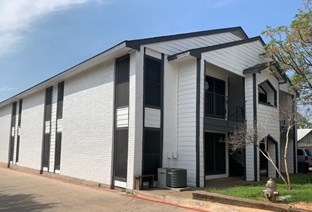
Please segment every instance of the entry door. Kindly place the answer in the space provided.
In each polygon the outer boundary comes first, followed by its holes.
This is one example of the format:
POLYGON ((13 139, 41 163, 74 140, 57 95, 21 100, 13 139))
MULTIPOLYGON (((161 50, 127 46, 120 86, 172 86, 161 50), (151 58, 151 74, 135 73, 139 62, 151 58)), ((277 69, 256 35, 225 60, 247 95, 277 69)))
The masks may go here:
POLYGON ((127 170, 128 150, 128 129, 122 129, 124 130, 119 129, 121 130, 116 130, 115 138, 115 142, 114 165, 114 179, 117 180, 126 182, 127 178, 127 170))
POLYGON ((157 171, 161 166, 161 153, 162 149, 161 144, 160 129, 154 128, 145 128, 144 131, 143 152, 143 169, 142 171, 143 175, 153 175, 155 176, 155 180, 157 180, 157 171))
POLYGON ((12 162, 13 162, 14 150, 14 143, 15 137, 14 136, 10 136, 9 152, 9 163, 12 162))
POLYGON ((43 156, 42 161, 43 159, 43 164, 42 164, 44 168, 48 168, 49 166, 50 149, 50 134, 46 134, 44 135, 43 148, 43 156))
POLYGON ((59 131, 56 135, 55 151, 55 170, 60 170, 61 154, 61 149, 62 133, 60 132, 59 131))
POLYGON ((220 142, 220 140, 224 140, 225 136, 224 134, 214 133, 210 133, 206 132, 205 135, 205 174, 208 175, 212 175, 225 174, 226 172, 226 155, 225 144, 224 142, 220 142))

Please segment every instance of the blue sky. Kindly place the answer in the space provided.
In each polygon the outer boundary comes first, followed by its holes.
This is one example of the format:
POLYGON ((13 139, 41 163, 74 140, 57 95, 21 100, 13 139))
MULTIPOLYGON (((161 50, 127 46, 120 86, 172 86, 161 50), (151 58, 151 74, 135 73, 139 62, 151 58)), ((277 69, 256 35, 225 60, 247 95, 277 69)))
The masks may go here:
POLYGON ((260 35, 267 25, 275 27, 281 25, 289 25, 298 9, 302 7, 303 0, 264 0, 260 1, 240 0, 103 0, 0 0, 0 102, 102 51, 124 40, 134 39, 187 32, 238 26, 242 26, 250 37, 260 35))

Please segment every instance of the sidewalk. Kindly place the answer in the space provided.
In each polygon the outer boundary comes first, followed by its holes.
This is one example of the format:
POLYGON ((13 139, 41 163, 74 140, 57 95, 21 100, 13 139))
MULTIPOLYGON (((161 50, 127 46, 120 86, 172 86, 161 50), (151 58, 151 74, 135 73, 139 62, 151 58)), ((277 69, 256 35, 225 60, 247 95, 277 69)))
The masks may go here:
POLYGON ((200 190, 179 191, 179 189, 164 189, 134 190, 132 195, 116 190, 101 187, 97 187, 92 184, 81 184, 69 179, 63 180, 64 176, 56 175, 52 178, 51 176, 47 175, 30 174, 10 169, 0 167, 0 210, 13 211, 19 211, 29 209, 32 211, 82 211, 152 211, 227 211, 250 212, 251 210, 256 212, 267 211, 258 209, 231 205, 231 201, 224 204, 209 201, 205 201, 205 196, 200 200, 193 199, 193 192, 205 194, 210 194, 200 190))
MULTIPOLYGON (((137 212, 144 211, 218 211, 232 211, 250 212, 250 209, 242 207, 196 200, 192 199, 192 191, 180 191, 164 189, 164 190, 159 189, 135 191, 131 194, 105 188, 97 188, 90 185, 77 185, 75 182, 69 183, 57 178, 52 179, 48 176, 44 176, 36 174, 31 174, 5 168, 0 168, 0 210, 9 211, 92 211, 133 211, 137 212)), ((264 211, 262 210, 252 210, 255 211, 264 211)))

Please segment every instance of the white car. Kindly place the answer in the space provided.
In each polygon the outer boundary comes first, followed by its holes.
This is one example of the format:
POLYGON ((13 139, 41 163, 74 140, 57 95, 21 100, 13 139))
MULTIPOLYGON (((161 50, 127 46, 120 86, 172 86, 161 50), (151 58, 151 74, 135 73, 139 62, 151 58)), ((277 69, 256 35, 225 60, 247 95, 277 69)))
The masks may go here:
POLYGON ((310 150, 306 148, 299 148, 301 149, 297 149, 297 152, 298 162, 307 162, 309 163, 309 167, 312 167, 312 154, 310 150))

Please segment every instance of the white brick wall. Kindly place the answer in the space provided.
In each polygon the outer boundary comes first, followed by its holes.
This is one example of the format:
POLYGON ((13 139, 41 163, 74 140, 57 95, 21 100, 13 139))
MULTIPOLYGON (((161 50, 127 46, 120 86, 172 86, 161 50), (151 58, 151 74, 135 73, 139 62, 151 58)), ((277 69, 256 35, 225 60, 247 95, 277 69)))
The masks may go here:
POLYGON ((26 97, 23 100, 23 109, 21 122, 20 137, 20 146, 19 161, 19 165, 22 166, 35 169, 40 170, 41 164, 42 141, 43 139, 43 127, 44 105, 44 98, 45 92, 41 91, 26 97))
POLYGON ((9 162, 8 161, 9 142, 10 138, 10 132, 11 116, 12 104, 7 105, 7 106, 0 108, 0 162, 5 163, 9 162))
POLYGON ((60 173, 64 175, 88 180, 106 184, 110 184, 112 172, 111 169, 112 151, 113 119, 113 106, 114 100, 113 91, 114 85, 113 81, 114 71, 114 60, 99 66, 95 69, 71 78, 65 81, 63 108, 63 122, 62 143, 60 173))
POLYGON ((16 108, 15 124, 14 129, 14 144, 13 157, 13 161, 14 165, 16 163, 17 149, 17 142, 19 130, 18 124, 19 114, 18 115, 19 108, 19 104, 17 101, 16 108))
POLYGON ((126 189, 134 189, 134 175, 141 175, 142 171, 142 148, 143 112, 143 56, 142 52, 132 52, 130 55, 130 68, 129 91, 129 123, 128 150, 128 159, 127 182, 126 189))
POLYGON ((55 153, 56 134, 57 128, 56 130, 57 124, 56 116, 57 114, 57 92, 58 88, 57 85, 53 87, 52 100, 51 120, 51 131, 50 142, 50 146, 49 165, 49 172, 54 172, 55 153))

